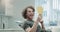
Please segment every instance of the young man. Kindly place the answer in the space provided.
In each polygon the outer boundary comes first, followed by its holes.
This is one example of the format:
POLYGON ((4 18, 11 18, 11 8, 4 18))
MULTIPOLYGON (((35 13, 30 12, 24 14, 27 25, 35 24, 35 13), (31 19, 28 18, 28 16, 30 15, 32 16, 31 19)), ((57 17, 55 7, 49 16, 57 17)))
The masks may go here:
POLYGON ((34 21, 32 20, 34 16, 35 9, 31 6, 28 7, 24 10, 22 16, 23 14, 23 17, 27 20, 24 22, 23 29, 27 32, 46 32, 43 24, 43 23, 42 19, 39 15, 36 21, 34 21), (41 29, 40 25, 38 25, 39 21, 40 22, 42 27, 41 29))

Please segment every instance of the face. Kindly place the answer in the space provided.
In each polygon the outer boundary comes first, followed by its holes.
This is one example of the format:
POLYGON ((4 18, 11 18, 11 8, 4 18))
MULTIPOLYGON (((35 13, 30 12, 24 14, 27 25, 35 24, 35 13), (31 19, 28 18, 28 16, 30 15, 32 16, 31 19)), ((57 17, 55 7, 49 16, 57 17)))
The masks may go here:
POLYGON ((33 9, 29 8, 27 8, 27 14, 26 14, 28 19, 33 19, 34 13, 33 9))

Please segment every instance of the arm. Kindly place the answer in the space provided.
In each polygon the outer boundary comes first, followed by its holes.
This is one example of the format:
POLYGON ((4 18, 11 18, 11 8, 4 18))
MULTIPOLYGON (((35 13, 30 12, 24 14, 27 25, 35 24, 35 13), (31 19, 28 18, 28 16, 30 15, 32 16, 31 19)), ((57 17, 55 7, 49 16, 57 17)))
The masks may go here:
POLYGON ((42 30, 45 32, 45 28, 43 22, 43 20, 40 21, 42 28, 42 30))
POLYGON ((43 29, 45 29, 43 22, 43 20, 40 21, 42 28, 43 29))
POLYGON ((40 18, 39 16, 40 20, 39 22, 41 23, 41 24, 43 31, 45 29, 42 18, 42 14, 39 14, 40 18))
POLYGON ((41 23, 42 29, 43 30, 45 31, 45 29, 42 18, 42 14, 39 14, 40 18, 39 16, 40 20, 39 22, 41 23))

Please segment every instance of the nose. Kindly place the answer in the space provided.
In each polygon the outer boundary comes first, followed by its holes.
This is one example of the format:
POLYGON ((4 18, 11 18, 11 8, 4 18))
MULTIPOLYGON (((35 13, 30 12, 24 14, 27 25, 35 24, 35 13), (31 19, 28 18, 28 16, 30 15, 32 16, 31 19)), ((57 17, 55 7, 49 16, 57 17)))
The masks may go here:
POLYGON ((31 10, 31 14, 34 14, 33 10, 32 12, 31 10))

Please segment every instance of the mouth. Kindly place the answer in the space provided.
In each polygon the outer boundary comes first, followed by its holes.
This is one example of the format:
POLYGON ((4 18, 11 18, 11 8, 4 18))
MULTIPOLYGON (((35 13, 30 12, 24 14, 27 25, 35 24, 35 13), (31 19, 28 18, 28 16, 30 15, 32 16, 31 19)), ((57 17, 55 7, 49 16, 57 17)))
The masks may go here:
POLYGON ((33 14, 29 15, 32 16, 33 16, 33 14))
POLYGON ((35 15, 31 14, 27 17, 30 19, 33 19, 33 16, 35 15))

